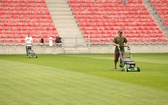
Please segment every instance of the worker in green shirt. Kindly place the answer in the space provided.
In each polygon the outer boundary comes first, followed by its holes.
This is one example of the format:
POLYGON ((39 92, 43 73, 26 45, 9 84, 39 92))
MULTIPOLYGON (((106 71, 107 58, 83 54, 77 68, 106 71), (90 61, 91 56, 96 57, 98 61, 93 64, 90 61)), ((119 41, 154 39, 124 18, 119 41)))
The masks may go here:
POLYGON ((117 64, 120 54, 118 47, 119 47, 121 52, 122 56, 124 56, 124 46, 127 46, 127 41, 126 37, 122 36, 123 32, 124 31, 120 30, 118 32, 118 36, 115 37, 113 41, 113 45, 117 47, 115 47, 114 58, 114 67, 115 65, 114 69, 117 69, 117 64))

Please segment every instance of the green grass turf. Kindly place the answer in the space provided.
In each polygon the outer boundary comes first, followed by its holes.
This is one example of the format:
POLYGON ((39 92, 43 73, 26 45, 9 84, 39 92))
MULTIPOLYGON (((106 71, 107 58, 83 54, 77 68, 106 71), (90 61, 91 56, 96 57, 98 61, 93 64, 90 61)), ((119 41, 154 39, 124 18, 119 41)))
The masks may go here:
POLYGON ((113 54, 80 54, 78 55, 38 55, 38 59, 30 59, 23 55, 0 55, 0 62, 1 66, 0 71, 0 105, 167 105, 168 93, 168 54, 134 54, 133 56, 136 63, 141 69, 141 72, 122 72, 118 70, 114 70, 113 63, 113 54))

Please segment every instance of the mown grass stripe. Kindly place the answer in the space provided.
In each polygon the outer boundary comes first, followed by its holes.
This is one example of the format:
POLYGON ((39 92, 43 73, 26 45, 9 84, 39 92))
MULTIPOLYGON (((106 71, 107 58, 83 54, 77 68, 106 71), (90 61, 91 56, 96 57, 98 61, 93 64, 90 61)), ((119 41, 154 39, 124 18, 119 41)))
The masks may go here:
POLYGON ((148 87, 140 86, 115 80, 103 78, 104 77, 98 77, 80 73, 63 69, 56 68, 52 67, 41 66, 32 64, 20 63, 8 61, 0 61, 3 66, 0 70, 0 86, 2 87, 0 92, 2 92, 3 96, 0 95, 0 100, 2 96, 3 97, 1 102, 7 105, 11 105, 6 101, 10 94, 10 97, 11 102, 21 104, 37 104, 44 105, 48 104, 71 105, 109 105, 113 104, 122 105, 128 105, 132 104, 141 105, 166 105, 167 103, 168 92, 161 90, 148 87), (10 70, 7 68, 12 68, 10 70), (8 88, 5 87, 8 86, 8 88))
MULTIPOLYGON (((163 59, 157 60, 159 59, 154 60, 156 59, 150 60, 152 59, 145 59, 144 61, 144 58, 138 57, 135 56, 135 60, 133 56, 132 59, 136 62, 152 63, 157 64, 168 64, 167 59, 163 59)), ((77 57, 81 58, 79 57, 84 58, 89 58, 96 59, 100 60, 98 59, 102 60, 100 59, 105 60, 111 60, 109 61, 114 60, 114 56, 112 53, 111 55, 105 56, 100 56, 86 55, 78 55, 76 56, 72 55, 68 55, 68 56, 73 57, 77 57), (109 57, 110 56, 112 57, 109 57)), ((130 55, 125 55, 128 56, 132 56, 130 55)))

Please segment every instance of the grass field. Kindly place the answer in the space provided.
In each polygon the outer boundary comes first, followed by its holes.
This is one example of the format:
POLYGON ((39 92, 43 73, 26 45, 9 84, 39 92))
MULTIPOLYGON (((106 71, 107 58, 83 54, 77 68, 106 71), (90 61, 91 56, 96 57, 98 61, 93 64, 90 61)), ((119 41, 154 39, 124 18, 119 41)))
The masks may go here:
POLYGON ((141 72, 122 72, 118 69, 119 70, 114 70, 113 61, 113 54, 81 54, 77 55, 38 55, 38 59, 30 59, 23 55, 0 55, 0 105, 167 105, 168 103, 168 54, 134 54, 133 57, 136 62, 137 66, 141 68, 141 72))

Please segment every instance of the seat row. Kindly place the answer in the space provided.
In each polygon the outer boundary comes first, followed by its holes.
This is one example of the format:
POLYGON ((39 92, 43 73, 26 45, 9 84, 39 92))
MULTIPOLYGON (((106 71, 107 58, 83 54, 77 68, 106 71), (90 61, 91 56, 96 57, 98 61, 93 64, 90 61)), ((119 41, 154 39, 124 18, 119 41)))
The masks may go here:
MULTIPOLYGON (((0 39, 0 46, 5 45, 25 45, 25 39, 24 38, 20 39, 21 38, 16 38, 14 39, 0 39)), ((41 43, 41 39, 41 38, 34 38, 33 41, 33 45, 38 45, 42 44, 41 45, 45 44, 49 44, 49 37, 47 38, 43 38, 44 39, 44 43, 41 43)), ((52 42, 55 43, 55 38, 57 37, 53 37, 52 42)))
POLYGON ((44 0, 1 0, 2 3, 9 3, 7 4, 12 3, 19 3, 17 2, 22 3, 44 3, 46 1, 44 0))
MULTIPOLYGON (((148 45, 153 44, 168 44, 168 40, 165 38, 144 38, 146 39, 142 38, 127 38, 129 42, 127 43, 132 44, 144 44, 148 45)), ((16 38, 0 39, 0 45, 24 45, 25 43, 24 37, 22 38, 18 38, 18 37, 16 38)), ((86 41, 87 43, 92 45, 97 44, 95 45, 100 44, 112 44, 112 42, 114 38, 87 38, 86 41)), ((44 42, 45 44, 49 43, 49 37, 52 37, 52 42, 55 43, 55 39, 60 36, 48 36, 46 37, 33 37, 33 43, 34 45, 39 44, 41 44, 41 38, 43 38, 45 42, 44 42)))
POLYGON ((48 10, 46 10, 40 9, 42 10, 36 9, 28 9, 28 8, 24 10, 23 9, 19 10, 15 9, 5 9, 0 12, 2 14, 17 14, 24 13, 22 14, 31 13, 35 13, 33 14, 38 13, 44 14, 47 13, 48 14, 49 13, 48 10))
POLYGON ((168 0, 150 0, 151 2, 158 3, 168 3, 168 0))
MULTIPOLYGON (((69 3, 122 3, 121 0, 68 0, 69 3)), ((127 0, 128 3, 142 3, 142 0, 127 0)))
MULTIPOLYGON (((165 38, 128 38, 128 40, 129 42, 127 43, 132 44, 143 44, 141 45, 145 44, 147 45, 154 44, 166 44, 167 46, 168 40, 165 38)), ((108 38, 90 38, 86 39, 86 41, 87 43, 92 45, 103 44, 112 44, 113 38, 112 39, 108 38)))

